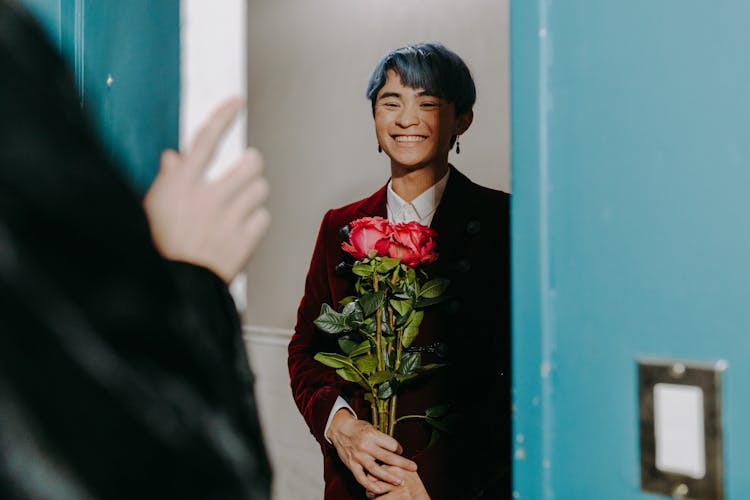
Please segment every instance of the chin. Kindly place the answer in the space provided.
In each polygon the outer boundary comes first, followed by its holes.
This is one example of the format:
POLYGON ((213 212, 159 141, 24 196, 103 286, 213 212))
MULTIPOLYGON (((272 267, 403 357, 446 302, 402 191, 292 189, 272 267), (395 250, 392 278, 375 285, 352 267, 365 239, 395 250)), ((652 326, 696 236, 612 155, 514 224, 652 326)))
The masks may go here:
POLYGON ((408 173, 411 172, 415 172, 424 169, 428 167, 428 165, 424 163, 402 163, 395 161, 392 162, 392 166, 401 170, 408 173))

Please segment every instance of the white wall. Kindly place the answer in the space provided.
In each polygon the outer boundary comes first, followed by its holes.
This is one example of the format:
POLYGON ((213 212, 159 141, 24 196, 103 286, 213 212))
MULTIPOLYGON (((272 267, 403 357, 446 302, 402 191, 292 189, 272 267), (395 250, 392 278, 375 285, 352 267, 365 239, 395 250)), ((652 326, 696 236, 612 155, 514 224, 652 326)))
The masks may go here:
MULTIPOLYGON (((181 0, 181 77, 180 148, 186 147, 202 122, 221 100, 233 95, 246 96, 246 10, 247 4, 245 0, 224 0, 213 2, 198 0, 181 0)), ((246 117, 242 112, 218 150, 209 171, 212 176, 218 175, 238 157, 246 146, 246 117)), ((232 283, 231 290, 241 311, 246 303, 244 274, 232 283)))
MULTIPOLYGON (((181 0, 182 47, 181 58, 182 83, 181 87, 180 148, 186 147, 202 122, 218 102, 230 95, 245 95, 247 71, 246 60, 246 13, 247 3, 243 0, 223 0, 215 2, 196 0, 181 0)), ((283 331, 281 336, 261 338, 259 342, 248 339, 246 344, 251 366, 256 376, 256 392, 265 438, 275 473, 274 482, 274 498, 302 500, 320 498, 322 489, 321 468, 315 465, 320 461, 320 452, 307 433, 304 423, 291 402, 291 395, 288 389, 286 363, 286 341, 289 332, 283 331)), ((230 131, 214 160, 211 170, 216 176, 239 155, 246 145, 246 120, 244 114, 230 131)), ((238 308, 243 309, 245 304, 245 281, 241 276, 231 286, 238 308)))
POLYGON ((246 327, 251 362, 258 376, 258 392, 267 441, 276 469, 275 498, 301 500, 322 498, 322 462, 319 450, 293 404, 286 369, 286 344, 291 334, 317 230, 325 211, 371 194, 388 180, 389 164, 385 154, 378 155, 369 102, 364 96, 368 78, 377 61, 389 50, 416 41, 440 41, 463 57, 475 76, 478 94, 474 124, 461 139, 461 155, 451 154, 451 162, 477 182, 506 191, 510 190, 508 40, 508 0, 248 0, 247 12, 248 26, 248 143, 262 150, 272 191, 269 206, 273 219, 271 230, 248 268, 246 327))

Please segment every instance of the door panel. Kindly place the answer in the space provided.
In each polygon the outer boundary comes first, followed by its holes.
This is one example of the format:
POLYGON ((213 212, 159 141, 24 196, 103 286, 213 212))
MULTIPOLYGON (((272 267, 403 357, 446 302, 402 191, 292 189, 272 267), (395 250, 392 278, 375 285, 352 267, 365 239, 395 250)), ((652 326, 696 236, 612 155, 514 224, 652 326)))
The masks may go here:
POLYGON ((655 496, 640 491, 636 358, 646 355, 707 361, 725 359, 723 406, 725 478, 727 498, 743 498, 750 487, 750 430, 744 424, 750 417, 750 403, 743 390, 750 382, 750 304, 749 142, 747 136, 750 113, 750 65, 744 48, 750 41, 746 25, 750 4, 741 0, 727 0, 718 4, 692 0, 605 2, 599 0, 540 1, 512 3, 512 49, 514 288, 515 474, 517 499, 647 499, 655 496))
POLYGON ((121 165, 125 174, 137 190, 143 192, 150 184, 157 170, 161 151, 166 147, 176 148, 178 143, 179 87, 179 0, 135 0, 124 2, 109 0, 24 0, 47 28, 73 69, 81 95, 83 107, 94 119, 106 148, 121 165))

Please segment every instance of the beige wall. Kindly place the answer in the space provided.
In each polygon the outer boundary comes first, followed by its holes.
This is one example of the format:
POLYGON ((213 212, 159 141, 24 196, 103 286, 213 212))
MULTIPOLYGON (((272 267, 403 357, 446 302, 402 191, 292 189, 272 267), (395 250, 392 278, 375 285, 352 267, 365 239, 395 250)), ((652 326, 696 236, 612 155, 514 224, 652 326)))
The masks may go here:
POLYGON ((461 139, 461 155, 451 154, 451 162, 478 183, 508 191, 510 186, 509 157, 508 0, 248 0, 248 118, 248 143, 262 150, 272 190, 269 206, 273 217, 272 228, 248 267, 246 337, 252 365, 258 377, 258 395, 269 449, 276 469, 276 498, 307 499, 321 498, 322 472, 320 453, 294 407, 288 387, 285 345, 292 330, 316 234, 324 212, 371 194, 389 179, 388 157, 378 153, 369 103, 364 96, 368 78, 377 61, 389 50, 416 41, 440 41, 463 57, 474 74, 478 92, 474 124, 461 139))
POLYGON ((474 125, 461 139, 462 153, 450 160, 477 182, 508 191, 509 187, 509 158, 507 0, 261 0, 248 0, 248 143, 262 149, 272 190, 270 208, 274 219, 272 229, 249 267, 248 320, 251 324, 291 329, 315 238, 324 211, 369 195, 388 179, 388 158, 378 154, 369 104, 364 95, 368 78, 378 59, 392 48, 416 41, 441 41, 463 57, 475 75, 478 92, 474 125))

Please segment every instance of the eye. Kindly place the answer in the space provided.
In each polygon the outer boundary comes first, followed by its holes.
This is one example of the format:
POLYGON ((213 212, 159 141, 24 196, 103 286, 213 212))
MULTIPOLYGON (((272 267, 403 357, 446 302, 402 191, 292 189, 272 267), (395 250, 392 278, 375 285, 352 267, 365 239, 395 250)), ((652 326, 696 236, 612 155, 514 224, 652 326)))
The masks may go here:
POLYGON ((438 102, 430 101, 428 101, 426 102, 421 103, 421 107, 425 109, 432 109, 440 107, 438 102))
POLYGON ((399 107, 399 105, 397 102, 391 101, 387 101, 382 103, 382 107, 383 105, 384 107, 394 109, 399 107))

